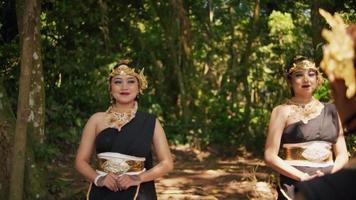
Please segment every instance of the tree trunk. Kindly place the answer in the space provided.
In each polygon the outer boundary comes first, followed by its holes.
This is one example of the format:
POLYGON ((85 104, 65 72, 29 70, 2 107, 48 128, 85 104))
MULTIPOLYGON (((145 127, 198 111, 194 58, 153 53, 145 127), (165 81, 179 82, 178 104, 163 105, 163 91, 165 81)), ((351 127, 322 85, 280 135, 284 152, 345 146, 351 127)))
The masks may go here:
POLYGON ((38 6, 36 12, 36 20, 34 47, 35 51, 33 55, 33 67, 31 79, 30 97, 29 98, 30 113, 29 124, 31 133, 36 141, 38 143, 42 144, 45 139, 44 129, 45 121, 45 93, 44 82, 43 69, 41 47, 41 39, 40 28, 41 30, 40 21, 40 15, 41 9, 40 4, 41 0, 36 0, 38 6))
MULTIPOLYGON (((197 90, 201 83, 195 81, 202 78, 197 78, 199 75, 193 63, 192 54, 192 36, 191 25, 187 10, 186 9, 182 0, 171 0, 170 3, 173 9, 173 21, 176 22, 171 24, 176 24, 175 28, 178 35, 178 41, 177 45, 179 50, 177 57, 179 65, 175 67, 179 67, 175 70, 178 72, 181 91, 181 103, 183 110, 184 127, 189 128, 195 128, 193 127, 187 127, 191 124, 189 121, 191 118, 191 113, 197 108, 194 104, 194 99, 196 99, 197 90)), ((198 147, 200 142, 198 141, 199 137, 195 135, 191 135, 194 141, 192 141, 194 145, 198 147)))
POLYGON ((333 13, 333 9, 335 5, 336 4, 332 1, 322 0, 313 0, 311 3, 311 16, 312 29, 311 27, 312 33, 312 40, 314 51, 314 58, 317 64, 321 61, 322 55, 322 46, 324 42, 323 38, 321 36, 321 32, 323 28, 325 23, 324 20, 319 13, 319 9, 321 8, 328 11, 328 12, 333 13))
POLYGON ((29 139, 27 145, 26 158, 25 185, 31 185, 31 187, 25 187, 26 199, 33 199, 37 198, 44 199, 47 190, 45 186, 46 176, 46 172, 44 164, 39 161, 35 159, 34 150, 44 143, 45 137, 44 131, 45 125, 45 93, 42 58, 41 47, 41 36, 40 32, 41 28, 40 24, 41 2, 40 0, 36 0, 38 6, 36 10, 36 28, 34 44, 35 51, 33 55, 33 67, 31 79, 31 84, 29 100, 29 109, 30 113, 28 123, 28 135, 29 139))
POLYGON ((189 63, 192 59, 192 55, 191 38, 192 33, 191 32, 191 28, 190 21, 187 15, 188 15, 184 7, 183 2, 182 0, 171 0, 171 4, 172 4, 174 10, 177 11, 177 19, 179 22, 179 33, 180 33, 179 37, 180 45, 182 46, 183 52, 184 57, 188 65, 189 63))
MULTIPOLYGON (((249 35, 248 35, 246 47, 244 52, 242 53, 239 65, 242 69, 241 72, 242 70, 241 76, 243 80, 244 89, 244 93, 246 97, 246 104, 249 104, 251 101, 248 80, 249 70, 248 66, 250 63, 249 57, 250 57, 252 50, 252 44, 258 35, 259 25, 258 27, 260 12, 260 0, 255 0, 255 5, 253 17, 251 20, 251 27, 249 35)), ((249 110, 248 106, 246 110, 249 110)))
POLYGON ((2 160, 0 167, 0 199, 8 199, 9 195, 9 191, 10 173, 11 160, 9 155, 11 155, 11 145, 13 141, 14 132, 15 128, 15 117, 13 112, 11 109, 10 103, 4 86, 2 81, 0 77, 0 114, 1 112, 0 119, 0 157, 2 160))
POLYGON ((105 48, 106 53, 109 53, 110 44, 109 27, 108 7, 106 0, 99 0, 98 3, 100 7, 101 17, 99 29, 100 29, 103 35, 105 48))
POLYGON ((250 61, 250 56, 253 48, 252 45, 253 41, 255 40, 258 35, 259 31, 259 25, 258 27, 259 22, 260 10, 260 0, 255 0, 255 5, 254 9, 253 16, 250 23, 250 31, 248 36, 247 41, 246 47, 244 52, 242 52, 241 57, 239 64, 241 68, 240 72, 241 70, 240 76, 234 78, 237 79, 242 79, 243 89, 243 93, 245 97, 244 113, 244 117, 245 123, 242 124, 247 127, 243 127, 246 129, 247 128, 251 118, 250 114, 251 108, 251 89, 249 84, 248 81, 250 69, 248 68, 251 62, 250 61))
MULTIPOLYGON (((25 181, 25 185, 31 185, 31 187, 25 187, 26 199, 44 198, 47 190, 45 188, 46 173, 45 168, 41 162, 35 160, 34 150, 43 143, 45 139, 44 129, 45 123, 45 93, 43 71, 43 66, 42 62, 40 25, 41 1, 37 0, 38 7, 36 10, 36 24, 34 36, 35 38, 34 43, 33 66, 31 81, 29 101, 29 115, 27 135, 29 136, 29 141, 26 148, 25 181)), ((22 24, 24 13, 24 8, 23 1, 17 0, 17 10, 18 28, 21 36, 23 29, 22 24)), ((22 39, 20 36, 20 45, 22 44, 22 39)))
POLYGON ((164 15, 159 11, 163 9, 158 8, 157 2, 153 1, 152 0, 152 4, 157 14, 158 15, 166 37, 167 39, 167 47, 169 51, 170 59, 169 63, 171 63, 174 72, 177 78, 178 85, 179 91, 179 98, 177 103, 180 107, 181 111, 180 111, 179 115, 183 117, 184 125, 187 125, 189 120, 189 102, 187 93, 185 80, 184 73, 181 62, 182 62, 182 58, 181 53, 182 53, 181 46, 175 42, 178 40, 179 42, 179 31, 177 17, 176 18, 177 13, 175 13, 173 6, 168 8, 172 10, 173 15, 168 17, 164 15))
POLYGON ((320 0, 313 0, 311 4, 311 17, 312 29, 311 27, 312 33, 312 39, 314 50, 314 56, 316 61, 319 62, 321 59, 322 54, 321 45, 323 44, 323 40, 321 36, 321 31, 323 27, 322 28, 321 20, 322 20, 318 10, 321 8, 321 4, 320 0))
POLYGON ((12 153, 12 167, 10 183, 10 193, 9 200, 19 200, 23 199, 23 188, 26 157, 27 137, 27 130, 30 111, 29 101, 32 71, 33 69, 34 61, 38 55, 36 45, 37 43, 36 32, 39 33, 38 24, 38 10, 40 7, 38 0, 25 0, 24 9, 22 20, 22 31, 20 32, 20 38, 22 38, 21 55, 21 71, 19 81, 19 90, 16 125, 14 140, 14 145, 12 153))

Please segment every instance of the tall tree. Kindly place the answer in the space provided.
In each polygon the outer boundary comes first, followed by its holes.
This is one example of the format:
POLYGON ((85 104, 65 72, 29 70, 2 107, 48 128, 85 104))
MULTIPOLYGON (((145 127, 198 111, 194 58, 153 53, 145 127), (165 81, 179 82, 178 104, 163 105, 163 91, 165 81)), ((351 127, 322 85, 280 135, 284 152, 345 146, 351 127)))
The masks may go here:
POLYGON ((251 89, 249 85, 250 85, 248 81, 250 71, 249 67, 251 64, 250 57, 253 51, 253 49, 252 45, 254 41, 258 35, 259 31, 260 11, 260 0, 255 0, 255 4, 253 13, 253 17, 251 18, 250 25, 250 29, 245 50, 242 54, 240 60, 239 66, 241 67, 241 76, 238 78, 243 80, 242 81, 244 88, 243 92, 246 99, 244 116, 245 121, 244 125, 249 123, 251 118, 250 114, 251 108, 250 110, 251 104, 251 89))
POLYGON ((328 11, 329 12, 333 13, 334 8, 335 6, 333 1, 325 0, 313 0, 310 5, 311 7, 311 13, 310 17, 312 26, 311 28, 312 32, 312 38, 314 50, 314 55, 315 59, 317 62, 321 61, 322 55, 322 45, 324 42, 322 37, 321 36, 321 32, 324 26, 324 21, 320 14, 319 13, 319 9, 321 8, 328 11))
POLYGON ((10 182, 10 191, 9 200, 19 200, 23 198, 23 194, 24 176, 26 159, 27 133, 28 123, 30 116, 30 98, 31 80, 34 66, 39 58, 38 48, 39 38, 35 35, 40 33, 39 26, 40 0, 25 0, 23 6, 24 10, 22 20, 22 31, 20 31, 21 45, 21 72, 19 80, 19 89, 16 124, 14 139, 14 145, 12 153, 12 168, 10 182))
POLYGON ((4 87, 2 78, 0 78, 0 114, 1 112, 0 119, 0 157, 3 159, 0 168, 0 199, 8 199, 9 191, 9 185, 11 164, 11 160, 9 156, 11 153, 11 146, 13 139, 15 127, 15 118, 14 114, 11 109, 10 102, 6 91, 4 87))
MULTIPOLYGON (((25 190, 27 198, 31 199, 36 198, 44 198, 46 191, 45 186, 46 176, 46 171, 44 165, 41 161, 35 159, 35 154, 34 150, 44 143, 45 139, 45 88, 43 72, 42 54, 41 45, 41 32, 40 34, 41 27, 40 23, 41 5, 41 0, 36 0, 38 6, 35 13, 36 19, 34 38, 33 68, 31 78, 30 94, 29 99, 29 107, 28 132, 29 141, 26 148, 27 150, 27 157, 25 166, 26 170, 25 175, 25 185, 30 185, 33 187, 26 187, 25 190)), ((20 27, 18 31, 22 30, 20 27)))
POLYGON ((182 54, 184 54, 181 46, 184 42, 180 43, 180 34, 184 32, 180 30, 180 26, 179 9, 182 13, 183 8, 178 9, 179 4, 175 0, 171 0, 169 5, 162 4, 152 1, 153 7, 159 18, 162 27, 164 31, 165 37, 167 41, 166 43, 169 54, 169 61, 167 62, 173 70, 177 83, 179 91, 178 100, 177 104, 181 109, 179 112, 183 119, 183 123, 187 124, 189 117, 188 113, 189 111, 189 102, 188 98, 187 89, 184 71, 185 60, 182 60, 182 54), (166 8, 161 8, 164 6, 166 8))
POLYGON ((187 116, 189 116, 191 111, 189 107, 191 106, 193 100, 191 95, 194 94, 193 84, 189 84, 189 76, 194 77, 195 73, 195 69, 193 65, 192 58, 191 35, 192 35, 190 21, 188 17, 188 14, 183 4, 183 0, 171 0, 170 3, 172 7, 174 15, 173 16, 173 25, 177 31, 176 39, 179 43, 175 44, 179 51, 176 53, 177 59, 177 64, 175 70, 178 75, 180 90, 182 111, 184 120, 184 124, 187 125, 189 120, 187 116))

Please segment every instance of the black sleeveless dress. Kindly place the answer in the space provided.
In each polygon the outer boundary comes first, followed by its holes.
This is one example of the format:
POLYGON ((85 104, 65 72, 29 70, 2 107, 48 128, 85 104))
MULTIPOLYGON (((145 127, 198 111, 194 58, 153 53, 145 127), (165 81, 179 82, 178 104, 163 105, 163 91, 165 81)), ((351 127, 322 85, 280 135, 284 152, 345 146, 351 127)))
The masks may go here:
MULTIPOLYGON (((145 157, 145 161, 144 165, 146 170, 152 169, 153 165, 151 148, 156 119, 154 115, 141 112, 137 112, 135 116, 131 121, 121 128, 121 132, 114 128, 106 128, 98 134, 95 141, 97 154, 105 152, 115 152, 138 157, 145 157)), ((87 199, 92 200, 133 200, 138 186, 132 186, 126 190, 114 192, 105 187, 97 187, 92 183, 87 199)), ((137 198, 139 200, 156 200, 157 198, 154 181, 141 183, 137 198)))
MULTIPOLYGON (((284 130, 282 134, 281 142, 281 146, 287 143, 300 143, 312 141, 325 141, 330 143, 335 144, 338 136, 339 130, 339 121, 338 116, 335 105, 330 103, 323 103, 324 107, 320 115, 314 118, 309 120, 307 124, 305 124, 301 121, 288 125, 284 130)), ((284 191, 288 193, 293 193, 294 186, 299 182, 295 180, 280 174, 279 182, 284 191)), ((311 175, 315 174, 317 170, 319 170, 325 173, 330 173, 332 169, 332 166, 324 167, 295 166, 293 166, 300 170, 311 175)), ((278 190, 278 199, 285 199, 281 192, 279 187, 278 190)))

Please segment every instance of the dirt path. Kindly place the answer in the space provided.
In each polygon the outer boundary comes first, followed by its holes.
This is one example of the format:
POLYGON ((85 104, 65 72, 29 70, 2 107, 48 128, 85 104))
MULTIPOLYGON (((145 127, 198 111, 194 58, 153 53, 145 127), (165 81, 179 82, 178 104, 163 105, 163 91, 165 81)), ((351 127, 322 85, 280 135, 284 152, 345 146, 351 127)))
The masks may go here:
MULTIPOLYGON (((256 199, 274 199, 275 192, 269 183, 273 180, 273 174, 271 170, 265 166, 262 160, 255 158, 247 153, 242 153, 244 157, 237 157, 226 159, 222 159, 207 152, 199 151, 186 146, 171 147, 175 162, 175 169, 170 173, 164 177, 156 181, 156 186, 159 200, 233 200, 256 199)), ((53 184, 51 184, 49 190, 52 194, 50 199, 72 200, 83 199, 88 188, 88 183, 74 168, 72 163, 75 155, 71 155, 62 160, 58 160, 48 167, 50 178, 53 184)))
POLYGON ((258 159, 237 157, 229 159, 219 159, 206 152, 201 152, 190 148, 186 146, 172 147, 172 152, 175 158, 175 168, 173 172, 156 182, 156 187, 160 200, 193 200, 197 199, 202 200, 212 200, 261 199, 274 199, 275 193, 270 184, 273 176, 270 169, 266 167, 262 161, 258 159))

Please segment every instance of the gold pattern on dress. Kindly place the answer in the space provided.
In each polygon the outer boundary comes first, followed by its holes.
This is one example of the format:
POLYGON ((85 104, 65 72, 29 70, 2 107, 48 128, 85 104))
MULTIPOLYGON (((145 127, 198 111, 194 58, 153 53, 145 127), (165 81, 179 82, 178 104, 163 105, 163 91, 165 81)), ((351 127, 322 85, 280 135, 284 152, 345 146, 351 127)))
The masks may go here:
POLYGON ((288 105, 290 105, 291 110, 292 108, 292 113, 290 113, 290 117, 291 115, 293 119, 297 119, 301 120, 304 124, 307 124, 309 120, 314 118, 320 114, 322 109, 323 108, 318 100, 314 99, 313 99, 308 103, 304 104, 296 102, 291 99, 287 99, 285 104, 288 105))
POLYGON ((326 19, 327 23, 331 26, 332 30, 322 29, 322 35, 328 42, 328 43, 323 50, 323 58, 320 64, 324 71, 329 75, 333 74, 336 78, 340 78, 345 80, 345 84, 347 87, 346 95, 349 99, 354 96, 356 92, 356 73, 354 67, 354 42, 351 37, 346 31, 347 26, 342 19, 337 13, 333 16, 329 13, 321 9, 319 9, 320 14, 326 19))
POLYGON ((113 127, 119 129, 117 130, 121 131, 121 128, 129 122, 135 117, 137 110, 138 106, 136 101, 134 104, 134 107, 130 110, 126 112, 119 112, 114 110, 113 106, 110 106, 106 112, 108 114, 107 121, 109 127, 113 127))
POLYGON ((144 161, 131 160, 119 159, 120 158, 113 159, 109 159, 97 158, 97 169, 104 172, 108 173, 111 172, 117 175, 120 175, 129 172, 139 172, 143 170, 144 168, 144 161))
POLYGON ((313 141, 311 142, 302 143, 290 144, 284 144, 283 147, 282 151, 286 160, 307 160, 307 161, 319 163, 328 162, 332 161, 332 155, 331 146, 332 144, 327 142, 313 141))

